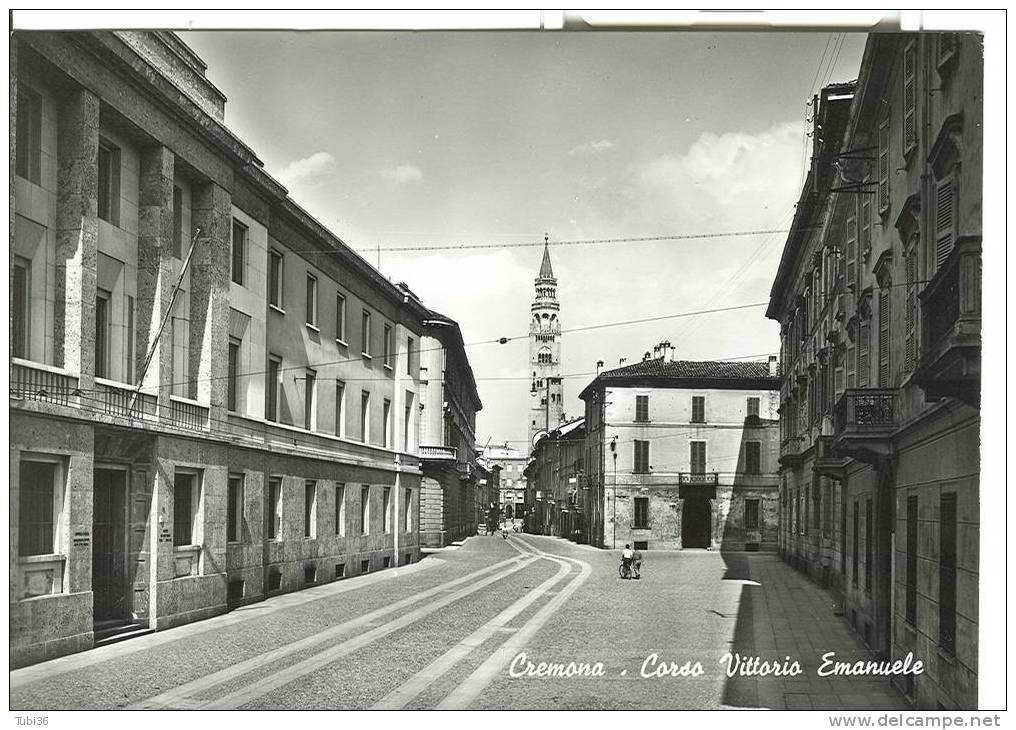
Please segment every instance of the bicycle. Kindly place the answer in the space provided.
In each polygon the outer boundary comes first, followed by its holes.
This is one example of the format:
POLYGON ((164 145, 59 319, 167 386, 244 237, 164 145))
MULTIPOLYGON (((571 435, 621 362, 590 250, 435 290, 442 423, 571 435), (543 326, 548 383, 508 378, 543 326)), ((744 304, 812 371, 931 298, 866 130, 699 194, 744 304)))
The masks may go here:
POLYGON ((630 564, 622 560, 621 564, 619 566, 618 570, 620 578, 625 579, 630 579, 632 576, 632 568, 630 564))

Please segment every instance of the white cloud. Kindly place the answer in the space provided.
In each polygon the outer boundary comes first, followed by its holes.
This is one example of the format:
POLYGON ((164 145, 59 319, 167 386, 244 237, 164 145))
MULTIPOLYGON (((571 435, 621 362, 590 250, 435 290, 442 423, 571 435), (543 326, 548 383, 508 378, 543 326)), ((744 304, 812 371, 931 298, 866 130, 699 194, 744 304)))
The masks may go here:
POLYGON ((423 176, 422 170, 416 165, 408 164, 401 164, 393 168, 380 170, 382 176, 400 184, 406 184, 421 181, 423 176))
POLYGON ((596 154, 615 147, 615 143, 607 139, 603 139, 595 141, 591 141, 574 147, 569 151, 569 155, 584 154, 596 154))
POLYGON ((323 174, 334 168, 336 161, 332 155, 320 150, 305 158, 295 160, 286 165, 278 175, 278 179, 283 185, 290 187, 323 174))

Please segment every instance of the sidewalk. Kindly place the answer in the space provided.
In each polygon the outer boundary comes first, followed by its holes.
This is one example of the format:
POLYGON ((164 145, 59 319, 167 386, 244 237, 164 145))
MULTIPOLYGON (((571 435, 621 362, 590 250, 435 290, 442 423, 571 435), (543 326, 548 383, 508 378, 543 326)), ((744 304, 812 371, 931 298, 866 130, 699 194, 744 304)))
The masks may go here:
POLYGON ((775 556, 762 554, 743 554, 745 560, 733 559, 728 567, 746 572, 735 636, 731 651, 781 662, 787 657, 799 661, 804 672, 797 677, 735 677, 728 681, 724 699, 727 706, 798 710, 909 710, 910 706, 903 696, 890 685, 888 676, 818 676, 817 671, 826 652, 835 651, 837 661, 879 660, 877 654, 865 647, 843 618, 834 615, 830 595, 775 556))

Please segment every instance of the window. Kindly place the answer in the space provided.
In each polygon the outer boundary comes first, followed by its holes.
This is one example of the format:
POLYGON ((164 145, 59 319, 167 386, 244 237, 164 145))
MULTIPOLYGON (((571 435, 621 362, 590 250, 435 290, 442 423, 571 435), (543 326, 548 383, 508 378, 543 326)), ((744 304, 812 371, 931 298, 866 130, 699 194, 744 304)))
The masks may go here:
POLYGON ((198 478, 196 474, 183 472, 177 472, 174 479, 174 500, 173 504, 174 518, 174 533, 173 537, 175 546, 183 546, 195 544, 194 530, 198 504, 198 478))
POLYGON ((370 393, 367 391, 361 391, 361 439, 364 443, 368 443, 369 439, 369 415, 370 393))
POLYGON ((345 531, 346 514, 345 505, 345 488, 344 484, 337 484, 334 488, 334 534, 340 536, 345 536, 345 531))
POLYGON ((705 405, 705 396, 692 396, 692 413, 691 422, 696 423, 705 423, 705 415, 704 411, 705 405))
POLYGON ((871 593, 873 586, 873 569, 874 565, 873 556, 873 505, 872 498, 868 497, 865 501, 865 565, 864 569, 865 577, 865 592, 871 593))
POLYGON ((227 542, 237 542, 241 541, 244 498, 244 479, 242 475, 230 475, 228 479, 227 512, 227 542))
POLYGON ((367 310, 363 310, 362 313, 361 340, 361 351, 363 355, 369 357, 370 355, 370 342, 371 338, 370 333, 370 314, 367 310))
POLYGON ((268 369, 266 381, 266 420, 271 421, 278 421, 278 400, 280 388, 280 380, 282 361, 278 356, 269 355, 268 364, 268 369))
POLYGON ((11 324, 12 356, 20 358, 28 358, 30 350, 30 318, 29 313, 31 297, 30 291, 31 271, 31 265, 28 259, 15 256, 12 281, 13 290, 12 295, 13 314, 11 324))
POLYGON ((111 292, 98 288, 96 297, 95 314, 96 319, 95 342, 95 377, 106 378, 110 377, 109 368, 110 328, 110 308, 111 292))
POLYGON ((860 245, 860 254, 866 261, 869 256, 871 249, 872 224, 871 217, 871 201, 869 197, 865 197, 861 202, 860 245))
POLYGON ((100 138, 98 150, 98 172, 97 213, 98 217, 114 225, 119 225, 120 166, 120 150, 100 138))
POLYGON ((761 474, 761 441, 747 441, 745 444, 745 472, 748 474, 761 474))
POLYGON ((759 529, 759 499, 746 499, 744 503, 744 529, 754 531, 759 529))
POLYGON ((813 508, 814 518, 813 527, 818 531, 821 529, 822 523, 821 524, 822 512, 821 508, 822 502, 821 494, 822 492, 822 483, 821 478, 814 484, 812 495, 814 503, 814 510, 813 508))
POLYGON ((649 472, 649 441, 643 440, 634 440, 634 460, 633 473, 640 474, 644 474, 649 472))
POLYGON ((942 267, 953 248, 955 236, 955 219, 956 199, 954 181, 951 174, 936 183, 935 194, 935 266, 936 270, 942 267))
POLYGON ((240 341, 231 336, 228 345, 227 376, 227 411, 234 412, 238 411, 239 375, 238 370, 239 366, 240 348, 240 341))
POLYGON ((269 479, 267 514, 268 518, 268 539, 281 539, 282 511, 282 479, 277 477, 269 479))
POLYGON ((336 380, 335 407, 335 435, 341 437, 345 435, 345 422, 344 424, 345 412, 344 404, 345 396, 345 386, 342 380, 336 380))
POLYGON ((704 474, 706 469, 706 442, 702 441, 690 441, 690 472, 694 474, 704 474))
POLYGON ((58 480, 62 477, 59 463, 25 460, 21 460, 19 475, 18 553, 21 557, 35 555, 49 555, 57 553, 59 549, 57 530, 62 501, 58 480))
POLYGON ((391 433, 392 429, 391 406, 391 401, 387 399, 383 399, 383 445, 386 448, 391 448, 391 433))
POLYGON ((634 518, 633 529, 649 529, 649 497, 634 497, 634 518))
POLYGON ((904 368, 908 374, 916 368, 917 354, 917 246, 919 237, 915 235, 911 240, 911 244, 904 257, 905 275, 905 328, 904 339, 905 345, 904 368))
POLYGON ((917 593, 918 533, 918 498, 915 494, 907 497, 906 520, 906 546, 905 620, 909 625, 916 626, 917 593))
POLYGON ((890 297, 889 290, 880 293, 879 304, 879 387, 884 389, 890 386, 890 297))
POLYGON ((801 521, 801 534, 806 535, 807 534, 810 521, 811 486, 806 486, 804 490, 803 511, 803 518, 801 521))
POLYGON ((307 370, 305 375, 304 402, 304 429, 313 431, 316 427, 316 372, 312 370, 307 370))
POLYGON ((878 165, 878 181, 877 188, 879 213, 883 215, 890 209, 890 161, 889 138, 889 120, 886 116, 880 123, 878 129, 878 147, 877 151, 878 165))
POLYGON ((538 353, 538 364, 552 364, 552 353, 548 350, 543 350, 538 353))
POLYGON ((360 503, 361 521, 361 534, 366 535, 370 534, 370 488, 368 484, 361 487, 361 499, 360 503))
POLYGON ((125 371, 124 382, 132 385, 135 381, 135 297, 127 295, 126 300, 125 355, 125 371))
POLYGON ((857 367, 858 373, 858 385, 862 388, 868 387, 870 376, 869 354, 870 346, 870 325, 868 321, 860 323, 858 341, 858 363, 857 367))
POLYGON ((392 530, 393 507, 392 502, 391 487, 385 487, 383 491, 383 527, 385 533, 390 533, 392 530))
POLYGON ((757 397, 747 397, 747 416, 750 418, 758 418, 760 413, 760 399, 757 397))
POLYGON ((345 344, 346 340, 346 298, 341 294, 336 294, 336 340, 341 343, 345 344))
POLYGON ((306 323, 316 330, 318 318, 317 278, 311 274, 307 274, 306 281, 306 323))
POLYGON ((412 418, 413 414, 414 395, 411 391, 407 391, 406 394, 404 419, 403 428, 404 429, 403 440, 404 449, 407 453, 411 448, 412 418))
POLYGON ((269 304, 279 309, 283 309, 283 254, 274 250, 269 250, 268 290, 269 304))
POLYGON ((231 276, 234 283, 242 286, 245 282, 245 267, 248 236, 248 228, 242 223, 234 218, 232 222, 231 276))
POLYGON ((846 288, 856 290, 857 286, 857 220, 856 215, 849 215, 846 220, 846 288))
POLYGON ((37 184, 41 183, 41 121, 42 101, 40 95, 26 86, 19 84, 17 95, 16 141, 16 175, 37 184))
POLYGON ((917 145, 916 100, 916 42, 912 40, 904 47, 903 60, 903 147, 904 155, 908 155, 917 145))
POLYGON ((183 190, 179 187, 174 185, 173 192, 173 238, 171 246, 172 256, 178 259, 182 259, 183 238, 184 234, 183 225, 183 190))
POLYGON ((954 655, 956 647, 956 575, 957 553, 957 496, 955 492, 942 494, 940 498, 940 516, 939 533, 940 553, 939 576, 939 644, 944 651, 954 655))
POLYGON ((413 369, 414 346, 415 346, 414 338, 408 336, 407 340, 406 361, 406 374, 412 375, 413 369))
POLYGON ((412 531, 412 490, 407 488, 405 491, 405 500, 404 504, 405 516, 405 525, 404 529, 407 533, 412 531))
POLYGON ((316 481, 312 480, 305 480, 304 524, 304 537, 313 538, 316 536, 316 481))
POLYGON ((649 422, 649 395, 635 395, 635 422, 649 422))
POLYGON ((392 329, 390 325, 386 323, 383 327, 383 365, 391 370, 392 344, 392 329))
POLYGON ((853 506, 852 535, 852 583, 855 588, 860 584, 858 578, 859 556, 859 531, 860 527, 859 522, 859 502, 855 500, 853 506))

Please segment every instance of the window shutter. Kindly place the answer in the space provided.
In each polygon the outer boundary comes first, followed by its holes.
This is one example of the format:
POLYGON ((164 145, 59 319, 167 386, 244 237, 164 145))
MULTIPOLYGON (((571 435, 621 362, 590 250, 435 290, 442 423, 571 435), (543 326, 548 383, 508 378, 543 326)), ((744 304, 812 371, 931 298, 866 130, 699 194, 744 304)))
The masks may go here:
POLYGON ((871 244, 871 199, 866 197, 861 204, 861 229, 860 233, 861 255, 866 258, 870 252, 871 244))
POLYGON ((936 247, 935 249, 936 269, 942 266, 952 250, 954 239, 955 200, 953 180, 951 176, 940 181, 937 185, 935 215, 936 247))
POLYGON ((859 334, 858 355, 858 375, 859 387, 868 387, 870 370, 869 363, 870 326, 867 322, 860 324, 859 334))
POLYGON ((916 248, 910 251, 905 259, 906 269, 905 275, 906 279, 905 344, 905 368, 908 373, 912 371, 916 363, 916 277, 917 257, 916 248))
POLYGON ((856 286, 857 256, 857 221, 856 216, 849 216, 846 222, 846 284, 856 286))
POLYGON ((911 41, 904 49, 904 58, 903 105, 904 109, 903 132, 903 146, 905 152, 910 150, 916 143, 916 48, 915 41, 911 41))
POLYGON ((887 117, 880 122, 878 133, 878 193, 879 211, 883 212, 889 209, 889 184, 890 180, 889 169, 889 121, 887 117))
POLYGON ((889 387, 890 372, 889 367, 889 315, 890 300, 889 291, 880 293, 879 314, 879 387, 889 387))

